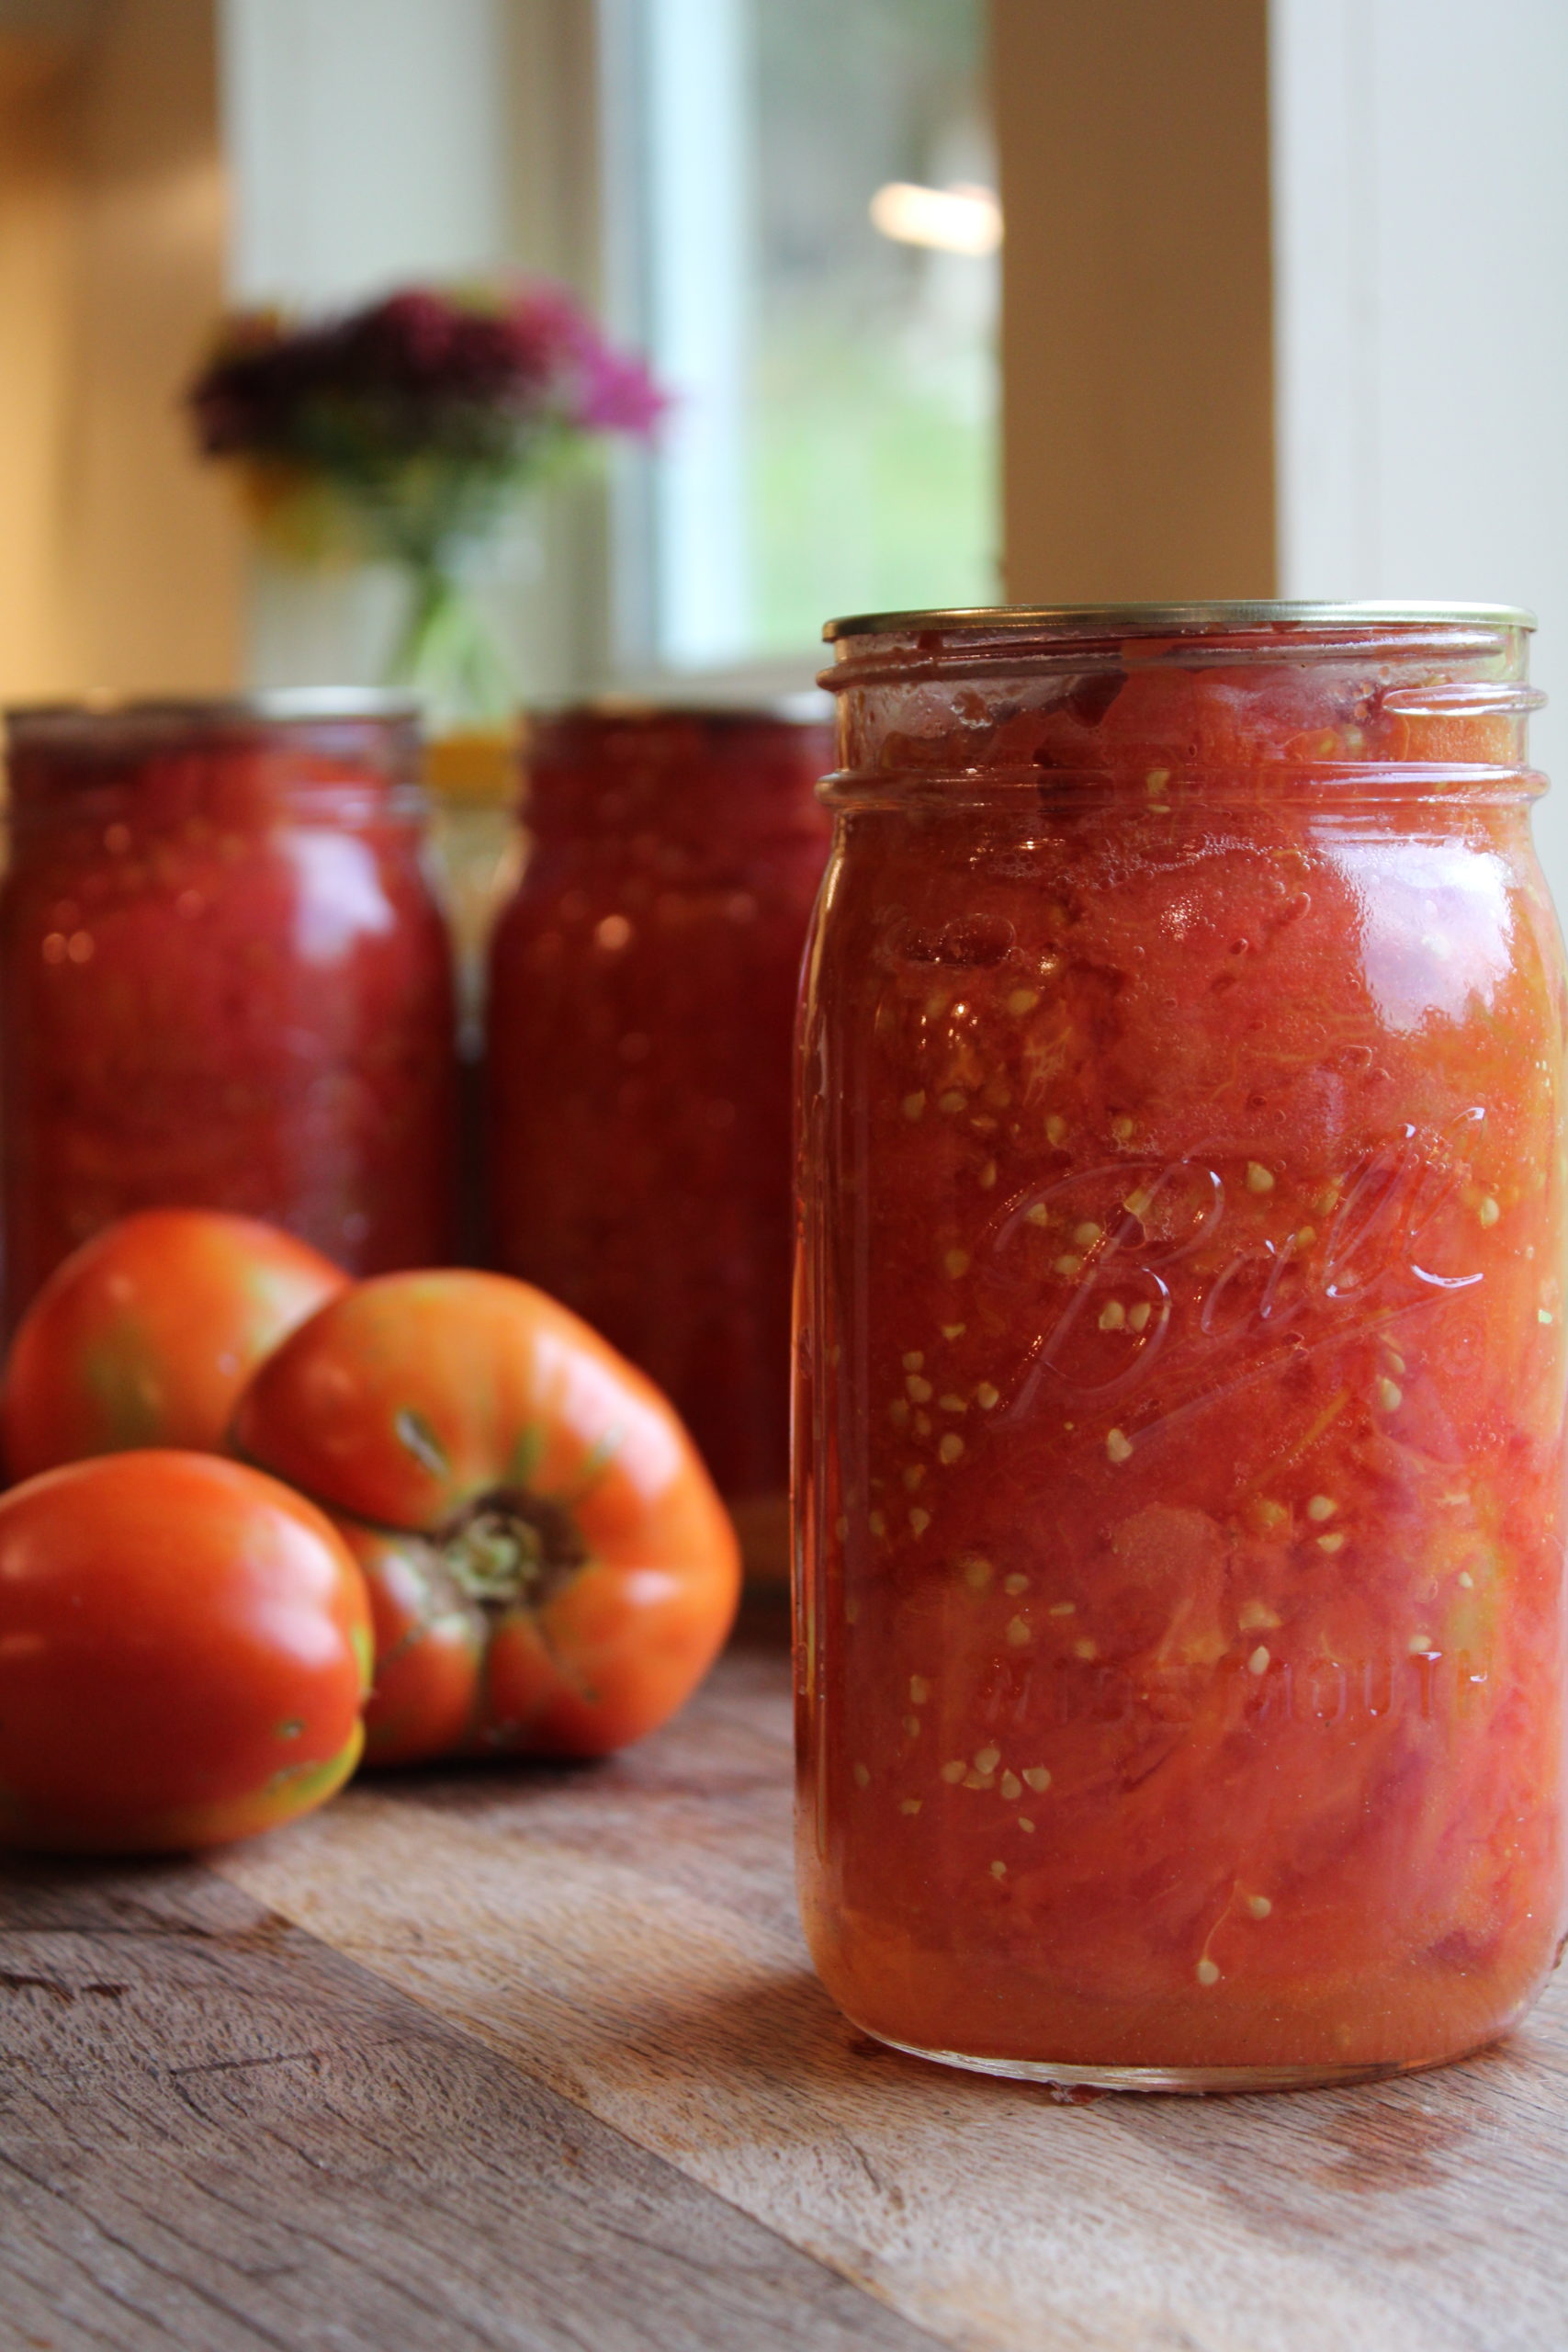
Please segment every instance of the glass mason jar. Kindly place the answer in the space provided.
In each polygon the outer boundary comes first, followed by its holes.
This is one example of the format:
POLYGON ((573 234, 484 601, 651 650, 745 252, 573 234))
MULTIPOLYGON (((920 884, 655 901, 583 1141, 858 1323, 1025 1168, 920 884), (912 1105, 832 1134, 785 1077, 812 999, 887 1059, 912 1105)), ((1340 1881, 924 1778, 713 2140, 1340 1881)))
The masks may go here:
POLYGON ((597 1328, 665 1389, 688 1424, 735 1516, 750 1572, 782 1584, 787 1576, 791 1042, 802 947, 827 853, 829 824, 814 788, 832 757, 832 730, 819 719, 776 711, 596 704, 539 720, 530 741, 526 812, 533 841, 519 889, 499 919, 491 947, 488 1061, 491 1215, 497 1263, 557 1295, 597 1328))
POLYGON ((423 870, 416 717, 400 697, 309 691, 228 701, 43 707, 7 714, 10 861, 0 905, 0 1085, 3 1089, 6 1309, 13 1321, 57 1262, 94 1231, 134 1208, 181 1204, 242 1212, 284 1226, 355 1273, 441 1261, 452 1245, 455 1136, 452 986, 446 933, 423 870))
POLYGON ((1527 816, 1541 781, 1525 767, 1527 615, 1498 609, 1224 605, 891 616, 834 624, 843 767, 829 787, 838 823, 803 1013, 797 1411, 799 1811, 805 1916, 818 1971, 858 2026, 910 2052, 998 2074, 1167 2090, 1325 2083, 1436 2064, 1498 2036, 1539 1994, 1563 1931, 1563 962, 1527 816))

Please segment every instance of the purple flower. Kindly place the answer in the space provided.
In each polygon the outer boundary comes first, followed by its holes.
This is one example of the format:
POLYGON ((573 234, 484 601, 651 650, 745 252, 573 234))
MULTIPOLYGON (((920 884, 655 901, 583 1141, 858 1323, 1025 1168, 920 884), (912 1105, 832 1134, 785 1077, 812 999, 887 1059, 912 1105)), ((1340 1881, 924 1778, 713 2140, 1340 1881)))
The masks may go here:
POLYGON ((646 438, 668 403, 641 359, 608 345, 592 320, 564 288, 540 281, 516 298, 508 315, 519 343, 537 350, 543 362, 567 389, 570 421, 585 433, 616 431, 646 438))
POLYGON ((410 287, 352 312, 291 325, 274 313, 241 314, 227 322, 212 357, 186 396, 202 452, 330 487, 368 515, 395 552, 411 557, 491 527, 511 498, 570 444, 615 432, 646 438, 666 404, 642 361, 608 345, 587 312, 565 288, 540 280, 495 297, 410 287))

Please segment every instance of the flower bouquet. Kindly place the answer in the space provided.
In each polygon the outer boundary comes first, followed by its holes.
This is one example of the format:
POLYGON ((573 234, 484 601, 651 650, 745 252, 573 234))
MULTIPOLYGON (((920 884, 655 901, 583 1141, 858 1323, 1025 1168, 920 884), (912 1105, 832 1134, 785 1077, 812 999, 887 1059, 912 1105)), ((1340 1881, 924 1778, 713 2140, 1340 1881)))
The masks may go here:
POLYGON ((410 288, 345 315, 294 322, 271 311, 231 316, 186 397, 202 453, 236 466, 259 531, 277 553, 306 562, 333 556, 392 562, 411 587, 406 622, 389 666, 389 680, 420 689, 437 725, 500 720, 513 700, 510 669, 463 588, 471 558, 526 492, 601 435, 649 435, 664 403, 641 361, 612 347, 568 291, 536 281, 500 294, 410 288))

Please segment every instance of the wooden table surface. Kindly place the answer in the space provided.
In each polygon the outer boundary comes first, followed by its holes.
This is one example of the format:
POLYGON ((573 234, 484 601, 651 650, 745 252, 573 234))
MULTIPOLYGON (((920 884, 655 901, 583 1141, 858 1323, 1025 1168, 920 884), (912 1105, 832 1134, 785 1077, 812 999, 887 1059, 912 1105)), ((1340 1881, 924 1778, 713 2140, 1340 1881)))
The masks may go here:
POLYGON ((1070 2104, 1048 2091, 930 2068, 871 2046, 839 2018, 809 1973, 794 1909, 790 1861, 787 1672, 780 1638, 753 1626, 677 1724, 619 1760, 597 1768, 413 1776, 361 1782, 319 1816, 200 1865, 13 1868, 0 1883, 0 2343, 5 2352, 285 2347, 285 2352, 468 2352, 473 2346, 908 2352, 942 2343, 1017 2352, 1562 2352, 1568 2340, 1568 1987, 1554 1990, 1514 2042, 1445 2074, 1351 2090, 1234 2099, 1102 2098, 1070 2104))

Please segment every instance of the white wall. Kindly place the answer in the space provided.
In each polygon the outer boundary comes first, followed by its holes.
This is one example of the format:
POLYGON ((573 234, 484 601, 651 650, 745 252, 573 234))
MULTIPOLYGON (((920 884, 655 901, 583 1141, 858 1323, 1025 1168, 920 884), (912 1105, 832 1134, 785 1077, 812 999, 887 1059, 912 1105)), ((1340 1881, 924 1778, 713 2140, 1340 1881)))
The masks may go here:
MULTIPOLYGON (((568 279, 592 299, 599 297, 597 59, 594 0, 219 0, 224 125, 231 179, 230 295, 232 300, 316 307, 357 301, 400 281, 483 279, 515 267, 568 279)), ((595 667, 607 631, 603 486, 590 476, 560 485, 524 513, 493 550, 479 594, 525 695, 558 695, 595 667)), ((402 588, 390 573, 356 580, 282 571, 263 562, 253 567, 248 667, 255 683, 371 679, 379 675, 399 626, 402 588)))
POLYGON ((1269 0, 1274 224, 1280 594, 1287 596, 1450 598, 1528 604, 1540 616, 1531 667, 1554 701, 1533 728, 1534 756, 1558 781, 1538 818, 1538 833, 1561 908, 1568 911, 1568 0, 1269 0))
MULTIPOLYGON (((505 0, 220 0, 220 91, 231 187, 230 300, 311 309, 363 300, 402 281, 490 277, 511 257, 510 109, 513 104, 505 0)), ((402 592, 394 575, 306 575, 258 560, 251 565, 248 670, 256 684, 377 678, 400 628, 402 592)))
POLYGON ((508 257, 508 209, 505 34, 500 0, 220 0, 225 137, 234 187, 230 277, 236 300, 323 303, 363 296, 399 279, 487 273, 508 257))

